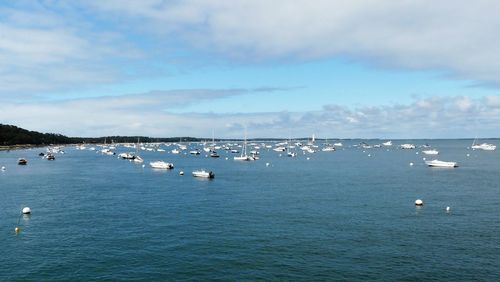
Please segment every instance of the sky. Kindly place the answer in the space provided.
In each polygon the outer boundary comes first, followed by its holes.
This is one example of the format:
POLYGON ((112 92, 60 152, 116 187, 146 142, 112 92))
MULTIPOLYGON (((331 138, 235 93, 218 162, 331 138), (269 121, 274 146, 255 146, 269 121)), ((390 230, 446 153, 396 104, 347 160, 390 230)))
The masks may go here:
POLYGON ((291 138, 315 135, 320 138, 378 138, 382 139, 500 137, 500 35, 500 1, 374 1, 364 0, 342 1, 320 0, 195 0, 173 1, 151 0, 66 0, 12 1, 0 0, 0 123, 16 125, 31 130, 86 137, 118 135, 162 137, 184 136, 211 137, 213 130, 217 138, 243 138, 245 130, 249 138, 291 138))

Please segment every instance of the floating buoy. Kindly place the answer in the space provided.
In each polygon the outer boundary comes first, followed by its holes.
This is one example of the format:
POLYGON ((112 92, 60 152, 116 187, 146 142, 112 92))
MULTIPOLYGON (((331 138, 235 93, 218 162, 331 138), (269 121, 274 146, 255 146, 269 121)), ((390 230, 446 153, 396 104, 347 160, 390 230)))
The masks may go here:
POLYGON ((421 159, 423 159, 425 162, 426 158, 425 157, 421 159))
POLYGON ((225 160, 228 160, 228 157, 226 157, 225 160))
POLYGON ((418 153, 420 152, 416 152, 416 155, 420 154, 418 153))
POLYGON ((451 209, 448 205, 446 208, 446 212, 450 212, 451 209))
POLYGON ((409 162, 411 163, 408 165, 413 166, 414 165, 413 162, 409 162))
POLYGON ((270 164, 271 163, 266 163, 266 167, 268 167, 270 164))
POLYGON ((30 214, 31 213, 31 209, 28 207, 24 207, 22 210, 22 214, 30 214))
POLYGON ((143 164, 142 166, 144 169, 145 165, 145 164, 143 164))
POLYGON ((469 153, 465 156, 469 157, 471 155, 469 153))
POLYGON ((368 157, 371 157, 371 154, 368 154, 368 157))
POLYGON ((20 232, 21 230, 17 225, 15 228, 15 232, 16 234, 20 232))
POLYGON ((423 205, 423 201, 421 199, 417 199, 415 202, 415 205, 418 206, 422 206, 423 205))
POLYGON ((307 156, 307 160, 310 160, 309 156, 308 158, 307 156))
POLYGON ((182 171, 179 172, 180 175, 184 175, 184 172, 182 171))
POLYGON ((4 167, 3 165, 1 168, 2 171, 5 171, 6 169, 5 165, 4 167))

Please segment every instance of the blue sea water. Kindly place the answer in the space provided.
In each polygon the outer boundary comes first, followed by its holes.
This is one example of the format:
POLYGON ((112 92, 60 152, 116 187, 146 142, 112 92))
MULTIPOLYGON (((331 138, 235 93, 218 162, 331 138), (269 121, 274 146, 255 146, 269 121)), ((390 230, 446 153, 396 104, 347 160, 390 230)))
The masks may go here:
MULTIPOLYGON (((397 145, 408 141, 399 141, 389 148, 362 149, 353 145, 360 141, 347 141, 336 152, 319 152, 290 158, 273 151, 261 150, 261 159, 254 162, 235 162, 231 153, 220 151, 220 159, 180 154, 174 155, 167 152, 141 152, 145 166, 90 151, 65 147, 65 154, 56 155, 56 161, 48 161, 37 156, 44 148, 0 152, 0 166, 7 167, 0 175, 0 281, 107 280, 293 280, 304 281, 375 280, 388 281, 395 280, 500 281, 500 155, 498 151, 474 151, 467 149, 472 140, 409 140, 418 145, 428 143, 440 151, 439 159, 459 162, 459 168, 443 169, 425 167, 420 150, 401 150, 397 145), (175 163, 172 171, 152 170, 147 163, 158 159, 175 163), (189 174, 197 168, 208 168, 216 173, 214 180, 194 178, 189 174), (31 216, 19 216, 23 206, 30 206, 31 216), (28 166, 17 166, 18 157, 28 158, 28 166), (423 207, 415 207, 414 201, 419 198, 425 201, 423 207), (16 235, 14 230, 19 218, 21 232, 16 235)), ((120 146, 117 153, 128 150, 120 146)))

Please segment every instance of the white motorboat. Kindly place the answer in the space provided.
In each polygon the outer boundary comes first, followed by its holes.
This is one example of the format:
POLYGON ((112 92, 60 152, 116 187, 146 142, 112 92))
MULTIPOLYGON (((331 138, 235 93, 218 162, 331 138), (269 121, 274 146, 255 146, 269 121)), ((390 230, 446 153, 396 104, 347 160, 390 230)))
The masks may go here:
POLYGON ((136 155, 135 157, 134 155, 133 161, 136 163, 143 163, 144 161, 140 156, 136 155))
POLYGON ((423 150, 422 153, 428 155, 438 155, 439 153, 440 152, 434 149, 430 149, 432 150, 423 150))
POLYGON ((189 153, 192 155, 200 155, 200 151, 197 149, 193 150, 192 149, 189 153))
POLYGON ((175 166, 171 163, 169 163, 162 161, 159 160, 159 161, 150 162, 150 166, 153 168, 158 169, 173 169, 174 167, 175 166))
POLYGON ((214 178, 215 176, 215 175, 212 171, 208 171, 204 169, 200 169, 202 170, 197 170, 192 172, 192 174, 194 177, 207 178, 214 178))
POLYGON ((340 142, 336 142, 338 143, 334 143, 334 146, 339 147, 343 146, 344 145, 340 142))
POLYGON ((435 159, 436 160, 426 161, 425 160, 425 164, 430 167, 458 167, 458 166, 457 162, 452 162, 442 161, 435 159))
POLYGON ((174 154, 178 154, 181 152, 179 150, 175 148, 176 149, 171 150, 171 153, 174 154))
POLYGON ((385 141, 387 142, 383 142, 382 145, 385 146, 392 146, 392 141, 385 141))
POLYGON ((325 147, 321 150, 324 152, 331 152, 335 151, 335 147, 329 146, 325 147))
POLYGON ((123 159, 130 159, 130 160, 135 158, 133 154, 131 153, 121 153, 117 156, 123 159))
POLYGON ((417 147, 413 144, 401 144, 400 147, 402 149, 414 149, 417 147))
POLYGON ((480 144, 474 144, 470 147, 474 150, 479 149, 477 150, 481 150, 492 151, 496 149, 496 145, 492 144, 484 143, 480 144))

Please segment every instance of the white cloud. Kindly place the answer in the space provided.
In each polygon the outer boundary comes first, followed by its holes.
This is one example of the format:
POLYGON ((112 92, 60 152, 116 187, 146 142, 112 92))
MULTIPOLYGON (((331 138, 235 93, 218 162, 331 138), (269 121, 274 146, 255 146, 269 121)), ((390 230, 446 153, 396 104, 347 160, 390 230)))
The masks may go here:
POLYGON ((17 125, 32 130, 60 133, 72 136, 137 135, 146 135, 155 137, 186 136, 206 137, 211 135, 211 130, 215 129, 219 137, 241 138, 243 130, 246 126, 250 137, 277 137, 288 138, 291 132, 293 136, 308 136, 315 132, 318 137, 365 138, 438 138, 481 137, 500 137, 500 109, 496 97, 487 97, 468 100, 466 110, 463 110, 464 97, 437 97, 421 100, 417 100, 410 104, 352 108, 341 105, 326 105, 321 111, 301 112, 278 112, 237 114, 205 114, 193 113, 175 114, 168 110, 191 102, 202 103, 207 100, 220 99, 234 95, 243 95, 248 90, 185 90, 183 91, 157 92, 116 97, 107 97, 73 100, 55 103, 26 103, 22 104, 2 103, 0 107, 0 119, 4 123, 17 125), (420 107, 422 103, 433 107, 420 107))
POLYGON ((140 28, 144 31, 182 39, 203 50, 217 50, 224 56, 261 59, 286 58, 304 59, 343 56, 358 59, 368 59, 374 63, 388 66, 415 69, 442 69, 460 78, 500 83, 500 37, 496 36, 500 23, 500 3, 489 1, 377 1, 363 0, 353 1, 303 0, 294 1, 282 0, 269 1, 263 0, 215 1, 203 0, 169 1, 152 0, 148 1, 116 1, 95 1, 92 6, 105 13, 115 12, 124 17, 141 22, 140 28))

